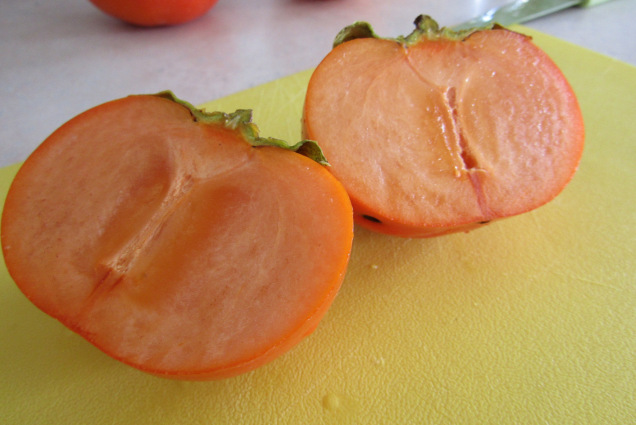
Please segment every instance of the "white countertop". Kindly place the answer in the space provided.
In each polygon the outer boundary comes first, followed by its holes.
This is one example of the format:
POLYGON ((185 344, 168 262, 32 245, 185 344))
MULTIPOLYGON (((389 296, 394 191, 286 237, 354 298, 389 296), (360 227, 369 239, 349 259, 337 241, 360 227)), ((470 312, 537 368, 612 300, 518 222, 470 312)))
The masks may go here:
MULTIPOLYGON (((507 1, 486 0, 406 1, 355 0, 221 0, 203 17, 181 26, 147 29, 129 26, 103 14, 86 0, 1 0, 0 8, 0 167, 24 160, 50 133, 70 118, 97 104, 134 93, 152 93, 167 89, 173 90, 178 96, 195 104, 211 100, 315 66, 329 52, 333 38, 341 28, 358 20, 370 21, 378 34, 391 37, 408 33, 413 29, 412 20, 421 13, 431 15, 443 26, 451 26, 507 1)), ((572 8, 524 24, 532 28, 629 63, 636 66, 636 0, 613 0, 591 8, 572 8)))

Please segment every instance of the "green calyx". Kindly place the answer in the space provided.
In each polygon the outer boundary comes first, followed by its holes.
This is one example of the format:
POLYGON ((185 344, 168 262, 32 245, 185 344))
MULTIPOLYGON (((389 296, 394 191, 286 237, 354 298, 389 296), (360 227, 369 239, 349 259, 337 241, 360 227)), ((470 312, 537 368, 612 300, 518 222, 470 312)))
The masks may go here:
POLYGON ((220 125, 229 129, 239 132, 243 137, 251 146, 256 147, 272 146, 293 151, 309 158, 322 165, 330 166, 317 142, 310 140, 304 140, 292 145, 280 139, 259 137, 259 128, 252 121, 252 110, 248 109, 239 109, 232 113, 216 112, 210 112, 200 109, 185 101, 178 98, 170 91, 163 91, 154 95, 177 103, 187 108, 195 121, 207 124, 220 125))
POLYGON ((351 40, 361 38, 372 38, 389 40, 397 42, 405 46, 412 45, 424 40, 434 40, 443 39, 460 41, 477 31, 492 29, 493 25, 488 26, 455 31, 447 27, 439 27, 438 23, 428 15, 419 15, 414 22, 415 28, 408 36, 399 36, 395 38, 381 37, 376 34, 370 24, 366 22, 359 21, 342 29, 337 35, 332 46, 334 47, 351 40))

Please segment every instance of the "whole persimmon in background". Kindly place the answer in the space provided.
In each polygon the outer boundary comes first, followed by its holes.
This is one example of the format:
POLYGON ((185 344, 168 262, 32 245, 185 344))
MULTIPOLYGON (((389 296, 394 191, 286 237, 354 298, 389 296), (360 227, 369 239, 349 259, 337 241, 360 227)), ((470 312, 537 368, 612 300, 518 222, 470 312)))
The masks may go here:
POLYGON ((174 25, 185 23, 201 16, 217 3, 218 0, 90 0, 96 7, 107 14, 131 24, 148 27, 174 25))

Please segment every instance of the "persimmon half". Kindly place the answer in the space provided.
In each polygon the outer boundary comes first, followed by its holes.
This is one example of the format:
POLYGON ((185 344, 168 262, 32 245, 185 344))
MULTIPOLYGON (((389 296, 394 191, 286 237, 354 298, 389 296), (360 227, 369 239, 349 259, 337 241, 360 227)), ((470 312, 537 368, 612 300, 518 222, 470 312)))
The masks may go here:
POLYGON ((576 171, 583 151, 584 129, 582 114, 574 92, 560 69, 528 36, 499 27, 456 32, 439 26, 427 15, 415 20, 416 28, 409 36, 392 39, 378 37, 367 23, 359 22, 346 28, 338 34, 332 50, 321 62, 311 76, 304 105, 303 122, 304 136, 319 143, 331 165, 330 169, 346 188, 352 201, 356 222, 375 231, 407 237, 428 237, 469 230, 498 219, 530 211, 550 201, 562 191, 576 171))
POLYGON ((342 185, 326 170, 319 148, 310 141, 290 146, 279 140, 259 137, 248 110, 231 114, 209 113, 197 109, 167 93, 156 95, 135 95, 105 103, 75 117, 55 131, 26 159, 9 188, 2 217, 1 240, 6 265, 17 286, 35 305, 113 357, 138 369, 161 376, 185 379, 211 379, 227 377, 251 370, 281 355, 314 330, 336 296, 345 274, 353 238, 352 206, 342 185))

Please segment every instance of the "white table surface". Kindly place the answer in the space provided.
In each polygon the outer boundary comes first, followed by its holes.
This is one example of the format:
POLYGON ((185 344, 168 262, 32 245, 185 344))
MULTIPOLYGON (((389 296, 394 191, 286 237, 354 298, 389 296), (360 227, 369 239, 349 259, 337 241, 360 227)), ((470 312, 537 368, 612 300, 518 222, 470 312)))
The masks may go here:
MULTIPOLYGON (((457 24, 506 0, 233 0, 220 0, 204 17, 180 26, 146 29, 126 25, 102 13, 86 0, 0 0, 0 167, 22 161, 55 129, 78 113, 103 102, 135 93, 152 93, 169 88, 182 98, 196 104, 211 100, 316 66, 329 51, 334 37, 341 28, 358 20, 369 21, 381 36, 395 36, 411 32, 413 18, 422 13, 430 15, 445 27, 457 24)), ((613 0, 591 8, 572 8, 526 23, 527 26, 623 61, 636 66, 636 0, 613 0)))

